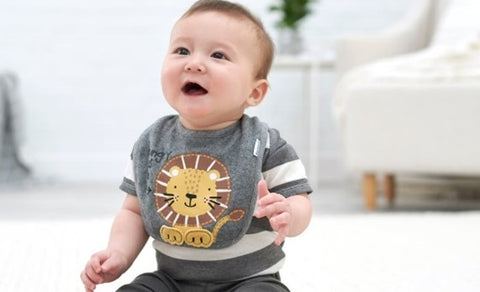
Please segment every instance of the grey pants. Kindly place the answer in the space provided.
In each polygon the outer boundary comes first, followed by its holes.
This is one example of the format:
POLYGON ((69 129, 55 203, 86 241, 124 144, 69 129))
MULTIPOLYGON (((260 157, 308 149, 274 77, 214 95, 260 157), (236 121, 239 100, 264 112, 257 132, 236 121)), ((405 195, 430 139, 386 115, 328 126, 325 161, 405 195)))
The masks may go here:
POLYGON ((225 282, 203 282, 181 281, 175 280, 165 273, 157 272, 146 273, 139 276, 131 283, 121 287, 116 292, 258 292, 289 292, 290 290, 281 282, 278 274, 267 275, 259 276, 237 281, 225 282))

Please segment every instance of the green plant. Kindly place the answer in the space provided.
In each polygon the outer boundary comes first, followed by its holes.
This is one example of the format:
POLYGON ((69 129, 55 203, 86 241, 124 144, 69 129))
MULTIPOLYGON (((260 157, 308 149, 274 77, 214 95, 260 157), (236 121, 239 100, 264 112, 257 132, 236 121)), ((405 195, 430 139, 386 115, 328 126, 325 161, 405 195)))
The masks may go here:
POLYGON ((310 5, 317 0, 278 0, 279 4, 271 5, 268 10, 275 12, 279 12, 281 15, 280 19, 276 23, 277 27, 283 28, 287 28, 293 30, 297 30, 299 26, 301 20, 303 19, 312 12, 310 5))

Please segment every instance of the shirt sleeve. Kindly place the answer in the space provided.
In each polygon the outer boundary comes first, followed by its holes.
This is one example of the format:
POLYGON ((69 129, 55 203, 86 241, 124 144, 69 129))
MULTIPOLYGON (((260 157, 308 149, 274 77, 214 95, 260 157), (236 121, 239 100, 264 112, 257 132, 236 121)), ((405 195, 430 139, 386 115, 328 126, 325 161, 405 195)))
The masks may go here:
POLYGON ((270 191, 284 195, 286 197, 302 193, 311 193, 312 189, 308 182, 304 165, 291 145, 281 138, 279 132, 274 129, 269 129, 269 138, 267 143, 265 156, 263 161, 262 174, 267 183, 270 191))
POLYGON ((137 193, 135 185, 135 176, 133 164, 132 155, 131 155, 128 160, 124 172, 124 176, 122 181, 119 187, 121 190, 129 194, 133 195, 137 195, 137 193))

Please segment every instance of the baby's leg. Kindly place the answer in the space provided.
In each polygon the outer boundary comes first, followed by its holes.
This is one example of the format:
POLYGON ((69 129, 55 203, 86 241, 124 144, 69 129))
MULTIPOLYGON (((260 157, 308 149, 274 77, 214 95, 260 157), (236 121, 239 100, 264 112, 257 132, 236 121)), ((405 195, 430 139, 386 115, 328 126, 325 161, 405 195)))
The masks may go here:
POLYGON ((158 291, 167 292, 182 292, 176 282, 171 277, 164 273, 156 272, 148 273, 142 274, 135 278, 134 281, 129 284, 123 286, 118 289, 117 292, 154 292, 158 291))
POLYGON ((278 273, 273 275, 267 275, 255 277, 240 281, 239 283, 232 288, 227 291, 229 292, 253 292, 257 291, 266 292, 290 292, 290 290, 281 282, 278 273))

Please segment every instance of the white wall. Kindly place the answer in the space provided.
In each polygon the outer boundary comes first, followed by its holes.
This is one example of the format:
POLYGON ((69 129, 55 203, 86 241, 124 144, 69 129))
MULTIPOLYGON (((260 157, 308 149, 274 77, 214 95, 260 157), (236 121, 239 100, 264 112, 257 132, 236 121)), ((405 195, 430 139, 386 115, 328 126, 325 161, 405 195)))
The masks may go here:
MULTIPOLYGON (((162 98, 159 79, 161 63, 167 46, 170 29, 176 18, 195 1, 182 0, 170 1, 146 0, 42 0, 0 0, 0 70, 11 69, 20 76, 25 125, 24 133, 25 153, 39 179, 48 178, 63 181, 92 181, 119 180, 132 145, 141 130, 157 118, 172 112, 162 98)), ((309 53, 316 53, 330 45, 337 34, 354 31, 373 31, 392 23, 400 17, 411 0, 325 0, 316 2, 315 13, 304 24, 303 29, 309 53)), ((287 138, 296 138, 294 143, 304 156, 305 137, 299 137, 295 129, 304 125, 301 103, 296 107, 301 96, 301 76, 298 72, 288 76, 272 72, 272 90, 267 99, 271 100, 256 111, 282 131, 287 138)), ((329 110, 330 94, 334 77, 326 72, 319 81, 322 89, 319 129, 323 138, 320 145, 321 165, 338 165, 337 148, 329 110)), ((273 26, 276 16, 268 13, 267 7, 274 1, 260 0, 238 1, 249 7, 262 18, 274 38, 276 34, 273 26)), ((323 173, 328 178, 328 166, 323 173)))

